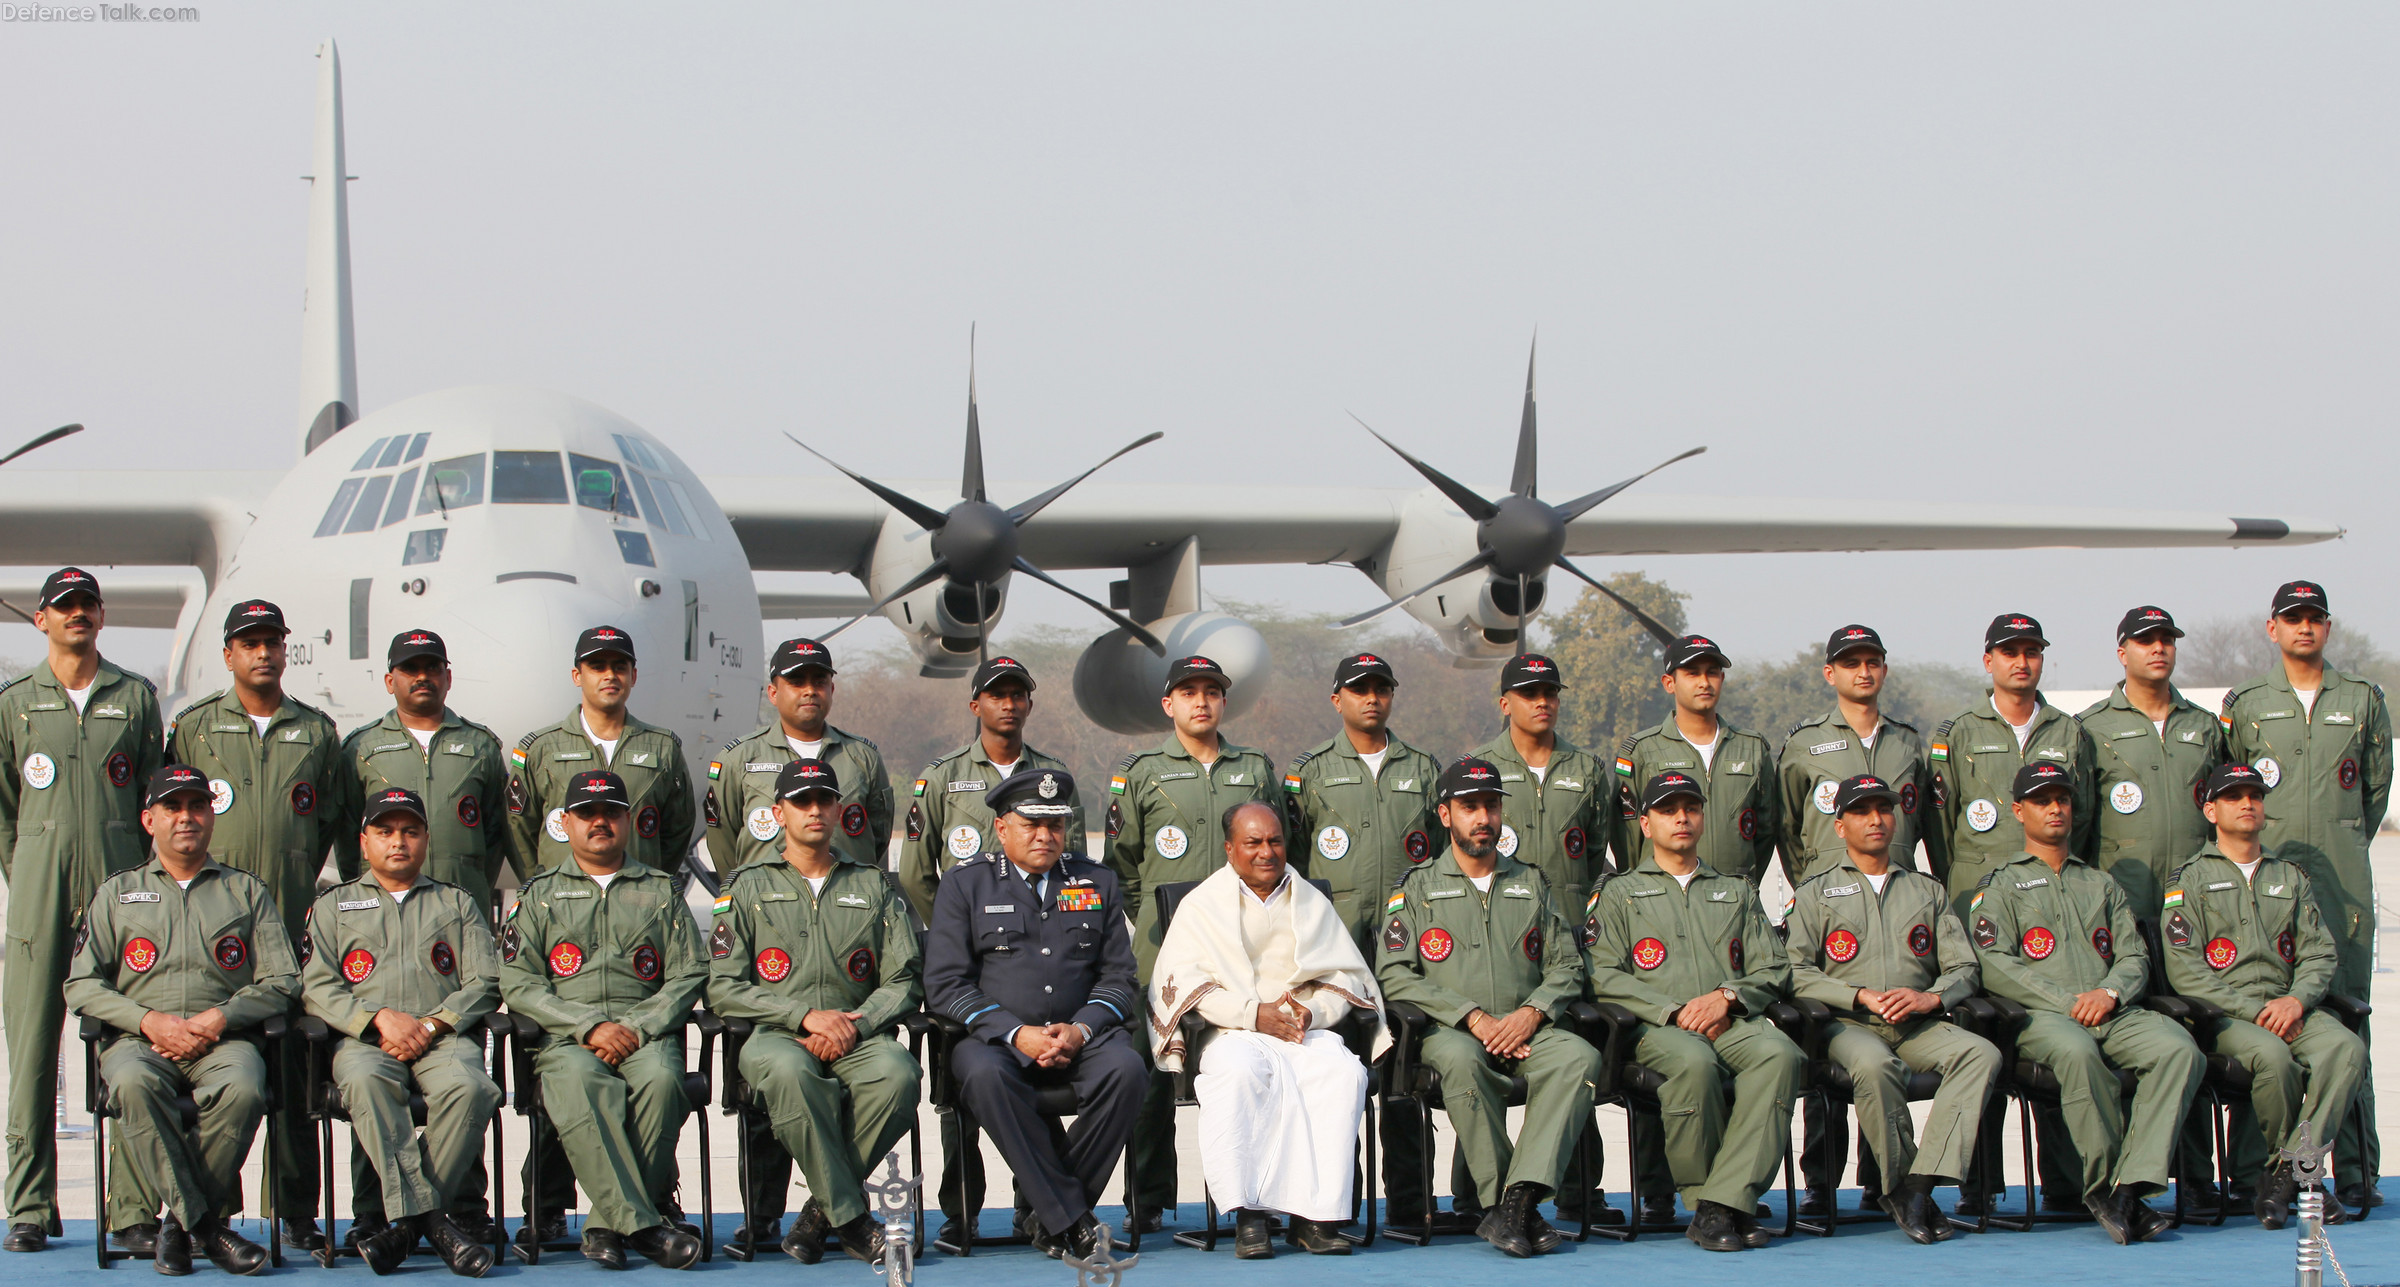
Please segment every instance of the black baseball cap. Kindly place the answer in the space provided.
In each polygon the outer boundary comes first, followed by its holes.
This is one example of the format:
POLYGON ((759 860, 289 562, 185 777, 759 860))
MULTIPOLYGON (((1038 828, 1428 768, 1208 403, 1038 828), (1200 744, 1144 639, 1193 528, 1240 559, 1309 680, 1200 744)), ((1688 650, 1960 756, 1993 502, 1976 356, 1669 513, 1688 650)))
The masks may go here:
POLYGON ((1347 688, 1367 678, 1380 678, 1397 688, 1397 679, 1389 663, 1377 654, 1361 653, 1344 658, 1337 664, 1334 677, 1334 689, 1347 688))
POLYGON ((779 772, 775 783, 775 797, 778 801, 796 800, 815 792, 824 792, 838 797, 840 789, 837 776, 832 766, 817 759, 804 757, 787 762, 779 772))
POLYGON ((229 642, 240 634, 257 629, 270 629, 279 635, 288 635, 290 631, 279 606, 261 599, 249 599, 234 604, 228 613, 224 628, 224 639, 229 642))
POLYGON ((66 596, 78 593, 88 593, 97 601, 100 597, 99 583, 93 575, 82 569, 74 567, 64 567, 50 574, 43 583, 36 606, 37 611, 47 609, 66 596))
POLYGON ((785 641, 778 646, 771 660, 769 670, 771 675, 789 678, 808 668, 819 668, 830 674, 836 673, 829 650, 819 640, 796 638, 785 641))
POLYGON ((1500 687, 1503 691, 1542 686, 1564 688, 1563 673, 1553 660, 1538 654, 1524 653, 1513 657, 1502 666, 1500 687))
POLYGON ((366 801, 359 825, 364 827, 393 812, 405 812, 413 815, 421 822, 427 821, 426 808, 420 795, 412 790, 399 787, 390 787, 372 794, 366 801))
POLYGON ((2270 616, 2279 616, 2288 611, 2300 608, 2311 608, 2330 615, 2329 600, 2322 585, 2309 581, 2293 581, 2282 584, 2276 592, 2270 606, 2270 616))
POLYGON ((1507 795, 1498 771, 1488 760, 1466 756, 1442 771, 1437 781, 1436 792, 1437 802, 1446 802, 1466 795, 1483 794, 1507 795))
POLYGON ((2259 771, 2248 764, 2234 762, 2221 765, 2212 770, 2205 782, 2202 795, 2203 802, 2213 800, 2234 789, 2246 787, 2258 790, 2263 794, 2268 788, 2263 776, 2259 771))
POLYGON ((1825 658, 1828 664, 1847 652, 1862 648, 1870 648, 1880 653, 1888 653, 1877 632, 1869 627, 1854 623, 1837 629, 1829 636, 1826 647, 1825 658))
POLYGON ((1834 812, 1838 814, 1865 800, 1876 798, 1898 801, 1901 794, 1877 775, 1861 774, 1843 780, 1837 788, 1834 800, 1834 812))
POLYGON ((204 795, 213 795, 213 790, 207 777, 189 765, 171 763, 163 766, 152 774, 145 788, 143 803, 145 809, 170 796, 187 791, 195 791, 204 795))
POLYGON ((1171 694, 1185 681, 1195 679, 1212 679, 1218 683, 1221 691, 1229 693, 1231 686, 1230 676, 1209 657, 1194 655, 1178 659, 1170 665, 1161 694, 1171 694))
POLYGON ((588 770, 577 774, 569 780, 565 795, 566 808, 571 810, 593 805, 613 805, 630 808, 630 798, 624 782, 618 775, 606 770, 588 770))
POLYGON ((1987 627, 1984 646, 1987 651, 2003 642, 2028 641, 2047 647, 2049 642, 2043 635, 2040 623, 2028 615, 2017 613, 2005 613, 1995 617, 1987 627))
POLYGON ((1698 781, 1686 773, 1670 770, 1655 775, 1644 787, 1641 804, 1644 812, 1655 808, 1669 800, 1687 795, 1705 803, 1705 794, 1698 781))
POLYGON ((394 636, 390 643, 387 654, 387 669, 396 668, 404 662, 422 657, 432 657, 447 664, 446 644, 438 634, 424 630, 410 630, 394 636))
POLYGON ((2175 623, 2171 615, 2162 608, 2152 605, 2144 605, 2128 610, 2120 620, 2116 634, 2117 641, 2121 643, 2144 634, 2159 632, 2179 638, 2185 634, 2175 623))
POLYGON ((1074 807, 1069 801, 1075 792, 1075 783, 1071 775, 1063 770, 1029 767, 1020 769, 985 791, 985 803, 994 815, 1010 812, 1029 818, 1065 818, 1073 815, 1074 807))
POLYGON ((1021 682, 1030 694, 1037 686, 1028 668, 1022 662, 1010 657, 1000 656, 991 658, 980 665, 971 678, 970 695, 980 695, 1001 681, 1011 679, 1021 682))
POLYGON ((630 635, 614 626, 602 625, 587 629, 578 636, 573 657, 574 662, 578 664, 595 657, 612 653, 622 655, 629 661, 634 661, 636 657, 633 641, 630 635))
POLYGON ((1694 634, 1682 636, 1664 652, 1663 672, 1671 672, 1681 667, 1712 657, 1722 666, 1730 668, 1730 660, 1721 648, 1706 637, 1694 634))
POLYGON ((2022 801, 2036 793, 2053 787, 2064 790, 2071 790, 2072 783, 2068 772, 2058 764, 2046 761, 2036 761, 2024 765, 2015 774, 2012 784, 2012 799, 2022 801))

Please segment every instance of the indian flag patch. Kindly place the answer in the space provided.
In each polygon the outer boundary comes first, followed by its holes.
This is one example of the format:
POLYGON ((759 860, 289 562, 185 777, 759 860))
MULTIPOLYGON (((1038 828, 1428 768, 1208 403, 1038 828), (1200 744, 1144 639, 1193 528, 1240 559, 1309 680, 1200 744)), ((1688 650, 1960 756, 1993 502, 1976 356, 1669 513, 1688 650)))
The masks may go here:
POLYGON ((1284 787, 1288 793, 1300 793, 1302 789, 1302 780, 1298 775, 1292 774, 1284 777, 1284 787))
POLYGON ((1979 889, 1970 900, 1969 913, 1979 910, 1985 896, 1985 891, 1979 889))
POLYGON ((722 762, 712 760, 707 767, 707 776, 709 780, 714 781, 719 779, 722 768, 722 762))
POLYGON ((1396 891, 1388 899, 1385 908, 1385 915, 1397 915, 1405 909, 1406 899, 1404 892, 1396 891))
POLYGON ((927 783, 926 779, 921 778, 914 781, 912 792, 912 797, 922 797, 926 789, 927 783))
POLYGON ((514 768, 521 770, 525 768, 527 761, 527 757, 523 748, 513 748, 510 752, 511 763, 514 768))
POLYGON ((2230 732, 2233 727, 2233 722, 2229 715, 2221 713, 2218 717, 2220 724, 2225 731, 2230 732))
POLYGON ((1127 778, 1121 774, 1111 776, 1109 790, 1111 794, 1120 795, 1125 793, 1127 778))
POLYGON ((1623 757, 1618 757, 1615 761, 1615 770, 1621 776, 1632 777, 1634 766, 1630 759, 1623 757))
POLYGON ((1931 760, 1939 762, 1947 762, 1949 749, 1946 743, 1936 742, 1929 746, 1929 756, 1931 760))
POLYGON ((728 913, 732 906, 732 901, 729 895, 722 895, 715 899, 712 908, 712 916, 722 916, 728 913))
POLYGON ((1586 911, 1588 917, 1594 915, 1601 898, 1601 892, 1596 889, 1587 896, 1586 911))
POLYGON ((2162 910, 2176 908, 2182 906, 2184 902, 2184 891, 2178 888, 2167 891, 2162 903, 2162 910))

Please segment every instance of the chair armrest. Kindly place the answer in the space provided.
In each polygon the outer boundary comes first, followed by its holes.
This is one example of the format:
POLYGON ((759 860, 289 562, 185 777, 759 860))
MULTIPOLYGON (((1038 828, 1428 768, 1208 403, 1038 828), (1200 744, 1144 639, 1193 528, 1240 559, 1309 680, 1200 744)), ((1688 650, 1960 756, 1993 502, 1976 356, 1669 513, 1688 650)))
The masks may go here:
POLYGON ((1364 1064, 1371 1062, 1375 1038, 1383 1026, 1380 1016, 1374 1009, 1354 1007, 1330 1029, 1341 1038, 1348 1049, 1364 1064))
POLYGON ((1806 1042, 1810 1029, 1809 1020, 1800 1008, 1791 1001, 1778 1000, 1769 1003, 1763 1016, 1796 1043, 1806 1042))
POLYGON ((2345 995, 2328 994, 2319 1001, 2318 1008, 2330 1013, 2354 1031, 2362 1030, 2373 1013, 2371 1004, 2345 995))
POLYGON ((923 1012, 930 1025, 929 1032, 930 1040, 926 1060, 928 1100, 938 1110, 949 1110, 956 1106, 955 1079, 950 1072, 952 1062, 951 1051, 971 1038, 967 1026, 948 1015, 934 1012, 923 1012))
POLYGON ((1589 1039, 1599 1048, 1602 1057, 1600 1076, 1595 1085, 1595 1095, 1604 1101, 1618 1094, 1617 1087, 1621 1068, 1631 1060, 1643 1021, 1629 1009, 1617 1003, 1605 1001, 1576 1002, 1570 1006, 1570 1015, 1592 1026, 1589 1039))
POLYGON ((1178 1024, 1185 1045, 1180 1068, 1172 1076, 1174 1094, 1177 1102, 1196 1102, 1195 1080, 1202 1052, 1219 1030, 1193 1010, 1185 1013, 1178 1024))
POLYGON ((287 1036, 291 1029, 292 1020, 288 1014, 278 1014, 267 1017, 259 1026, 259 1032, 262 1037, 270 1041, 278 1041, 287 1036))
POLYGON ((696 1008, 687 1018, 687 1022, 696 1027, 704 1038, 712 1038, 722 1035, 726 1029, 726 1021, 706 1008, 696 1008))
POLYGON ((293 1030, 306 1041, 313 1043, 324 1043, 339 1035, 320 1017, 305 1014, 298 1017, 293 1024, 293 1030))
POLYGON ((1795 998, 1787 1003, 1799 1014, 1802 1024, 1802 1034, 1798 1041, 1807 1059, 1813 1062, 1824 1061, 1832 1034, 1838 1030, 1835 1013, 1827 1003, 1811 998, 1795 998))
POLYGON ((2201 999, 2172 994, 2155 994, 2144 998, 2144 1008, 2188 1025, 2200 1023, 2222 1018, 2224 1013, 2218 1006, 2201 999))
POLYGON ((1418 1046, 1426 1032, 1437 1026, 1429 1014, 1413 1003, 1386 998, 1385 1013, 1394 1030, 1395 1041, 1387 1055, 1385 1078, 1385 1096, 1405 1096, 1411 1093, 1416 1073, 1418 1046))
POLYGON ((109 1034, 112 1025, 88 1015, 79 1016, 79 1033, 82 1040, 91 1042, 105 1039, 109 1034))
POLYGON ((1948 1017, 1951 1022, 1977 1035, 1986 1035, 1999 1023, 2000 1014, 1989 998, 1979 995, 1966 997, 1948 1011, 1948 1017))

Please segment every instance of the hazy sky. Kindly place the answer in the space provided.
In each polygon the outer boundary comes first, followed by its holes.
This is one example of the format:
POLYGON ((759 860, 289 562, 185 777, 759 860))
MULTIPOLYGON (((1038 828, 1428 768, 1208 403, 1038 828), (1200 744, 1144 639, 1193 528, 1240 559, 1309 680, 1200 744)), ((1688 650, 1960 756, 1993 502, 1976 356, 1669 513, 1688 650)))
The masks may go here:
MULTIPOLYGON (((14 467, 274 466, 292 459, 315 42, 332 34, 344 56, 360 389, 367 410, 457 383, 538 383, 590 398, 661 434, 699 471, 823 472, 779 437, 798 431, 870 474, 954 475, 970 322, 977 322, 991 475, 1040 487, 1147 429, 1168 433, 1104 479, 1413 482, 1345 410, 1467 478, 1504 477, 1529 334, 1541 328, 1546 491, 1572 496, 1702 442, 1711 448, 1645 491, 2097 505, 2337 518, 2348 539, 2298 550, 1650 558, 1630 563, 1693 593, 1691 620, 1742 655, 1781 654, 1854 617, 1879 625, 1898 654, 1971 663, 1993 612, 2032 611, 2049 625, 2060 688, 2111 678, 2110 628, 2125 606, 2153 600, 2188 618, 2254 611, 2289 576, 2324 579, 2340 618, 2400 644, 2390 504, 2400 192, 2400 9, 2351 5, 998 6, 237 5, 203 0, 194 25, 0 23, 0 439, 82 419, 92 431, 14 467)), ((1346 569, 1224 569, 1208 585, 1226 596, 1351 609, 1379 595, 1346 569)), ((1017 586, 1010 621, 1085 623, 1084 609, 1033 584, 1017 586)), ((113 644, 139 661, 164 657, 159 632, 113 644)), ((0 655, 33 656, 38 638, 0 630, 0 655)))

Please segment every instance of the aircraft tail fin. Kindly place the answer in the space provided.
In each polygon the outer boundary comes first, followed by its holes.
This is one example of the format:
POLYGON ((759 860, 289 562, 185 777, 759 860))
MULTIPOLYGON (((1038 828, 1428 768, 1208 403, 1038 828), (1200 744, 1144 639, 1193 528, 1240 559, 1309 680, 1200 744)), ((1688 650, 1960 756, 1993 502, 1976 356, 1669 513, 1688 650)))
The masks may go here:
POLYGON ((320 47, 310 201, 306 291, 304 304, 299 422, 304 457, 358 418, 346 189, 347 178, 338 51, 330 37, 320 47))

